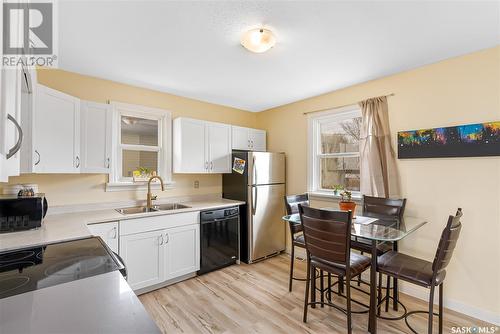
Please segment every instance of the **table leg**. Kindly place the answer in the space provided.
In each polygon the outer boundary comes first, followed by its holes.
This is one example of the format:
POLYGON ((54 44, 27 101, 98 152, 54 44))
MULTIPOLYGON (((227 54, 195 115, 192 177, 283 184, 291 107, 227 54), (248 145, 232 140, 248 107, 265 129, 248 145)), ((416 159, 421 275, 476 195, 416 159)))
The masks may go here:
POLYGON ((372 240, 371 258, 370 279, 370 301, 369 318, 368 331, 372 334, 377 333, 376 314, 376 303, 377 297, 376 299, 377 285, 376 279, 377 259, 377 244, 376 240, 372 240))

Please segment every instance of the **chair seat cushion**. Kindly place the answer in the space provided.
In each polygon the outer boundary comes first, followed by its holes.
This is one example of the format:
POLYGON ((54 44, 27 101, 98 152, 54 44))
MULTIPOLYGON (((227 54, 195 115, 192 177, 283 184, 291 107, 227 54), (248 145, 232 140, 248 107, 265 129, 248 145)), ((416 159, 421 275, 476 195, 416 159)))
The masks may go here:
MULTIPOLYGON (((426 287, 430 286, 432 282, 433 271, 432 268, 432 262, 427 261, 401 253, 394 251, 389 251, 378 258, 378 271, 409 282, 426 287)), ((439 285, 444 280, 446 273, 444 270, 437 274, 434 284, 439 285)))
MULTIPOLYGON (((346 276, 346 269, 344 265, 328 261, 312 256, 311 257, 311 265, 331 273, 341 276, 346 276)), ((351 253, 350 258, 350 264, 351 278, 360 274, 370 266, 370 258, 366 256, 354 253, 351 253)))
MULTIPOLYGON (((351 240, 351 248, 360 251, 368 253, 371 253, 371 241, 367 239, 361 238, 357 238, 357 240, 351 240)), ((377 245, 377 256, 379 256, 391 250, 392 250, 392 245, 389 243, 384 242, 377 245)))
POLYGON ((305 247, 305 242, 303 234, 301 234, 293 237, 293 245, 300 247, 306 248, 305 247))

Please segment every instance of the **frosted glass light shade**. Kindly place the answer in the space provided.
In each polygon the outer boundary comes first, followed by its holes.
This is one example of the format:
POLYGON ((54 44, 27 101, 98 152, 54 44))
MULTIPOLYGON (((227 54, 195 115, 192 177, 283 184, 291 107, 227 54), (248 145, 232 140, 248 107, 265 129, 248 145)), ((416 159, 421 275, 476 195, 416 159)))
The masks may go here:
POLYGON ((243 35, 241 39, 241 45, 251 52, 260 53, 266 52, 273 47, 276 43, 276 38, 271 30, 260 28, 256 28, 258 29, 253 29, 246 31, 243 35))

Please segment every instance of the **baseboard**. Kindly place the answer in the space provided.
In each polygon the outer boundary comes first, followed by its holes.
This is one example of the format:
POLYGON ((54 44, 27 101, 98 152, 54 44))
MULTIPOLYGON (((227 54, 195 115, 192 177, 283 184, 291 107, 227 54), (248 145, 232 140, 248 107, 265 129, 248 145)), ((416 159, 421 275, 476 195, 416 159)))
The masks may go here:
MULTIPOLYGON (((477 307, 468 305, 462 302, 449 298, 444 297, 443 301, 444 307, 449 309, 466 315, 489 323, 495 325, 500 326, 500 315, 496 314, 493 312, 481 309, 477 307)), ((416 286, 407 284, 401 286, 399 290, 401 292, 416 298, 426 301, 428 301, 429 295, 429 289, 420 288, 416 286)), ((434 303, 437 304, 438 302, 438 294, 436 290, 434 303)), ((445 290, 444 296, 446 296, 446 292, 445 290)))

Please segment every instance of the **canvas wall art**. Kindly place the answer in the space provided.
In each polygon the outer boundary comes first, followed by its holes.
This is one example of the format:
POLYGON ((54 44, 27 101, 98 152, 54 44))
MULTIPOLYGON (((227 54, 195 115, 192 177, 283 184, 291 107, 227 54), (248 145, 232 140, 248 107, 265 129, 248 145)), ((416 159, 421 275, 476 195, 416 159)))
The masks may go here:
POLYGON ((406 131, 398 132, 398 158, 402 159, 415 158, 457 157, 500 156, 500 121, 495 122, 490 122, 438 128, 406 131))

